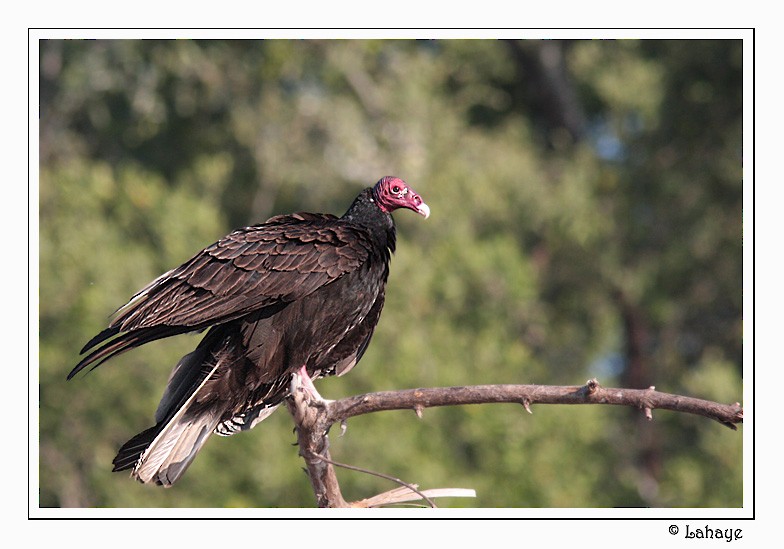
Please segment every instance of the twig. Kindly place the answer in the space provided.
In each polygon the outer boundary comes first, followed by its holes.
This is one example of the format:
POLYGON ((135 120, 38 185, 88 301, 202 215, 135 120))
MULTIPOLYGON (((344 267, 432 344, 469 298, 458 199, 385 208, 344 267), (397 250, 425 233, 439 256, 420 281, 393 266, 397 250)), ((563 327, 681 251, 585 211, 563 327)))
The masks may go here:
POLYGON ((435 503, 426 495, 422 492, 418 490, 418 486, 410 484, 398 478, 392 476, 351 465, 339 463, 320 455, 315 455, 320 459, 332 465, 339 467, 364 473, 386 479, 395 482, 419 495, 423 499, 426 501, 431 508, 436 508, 435 503))

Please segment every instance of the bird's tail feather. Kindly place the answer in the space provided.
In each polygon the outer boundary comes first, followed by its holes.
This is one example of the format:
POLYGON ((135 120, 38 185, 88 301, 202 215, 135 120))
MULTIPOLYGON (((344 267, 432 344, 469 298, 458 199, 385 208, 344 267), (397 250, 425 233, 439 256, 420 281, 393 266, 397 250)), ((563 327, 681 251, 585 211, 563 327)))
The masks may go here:
POLYGON ((143 483, 154 483, 159 485, 170 486, 179 479, 191 463, 218 423, 221 414, 213 413, 204 413, 188 418, 174 418, 166 424, 159 424, 135 436, 120 449, 114 460, 114 472, 132 468, 132 476, 143 483))
POLYGON ((132 476, 143 483, 153 482, 160 485, 170 486, 182 475, 218 424, 225 411, 225 403, 218 401, 206 406, 203 402, 197 403, 196 397, 207 382, 224 362, 227 356, 213 348, 213 344, 221 337, 217 330, 211 330, 195 351, 183 357, 175 368, 156 415, 157 424, 133 437, 121 447, 113 462, 115 472, 132 468, 132 476))

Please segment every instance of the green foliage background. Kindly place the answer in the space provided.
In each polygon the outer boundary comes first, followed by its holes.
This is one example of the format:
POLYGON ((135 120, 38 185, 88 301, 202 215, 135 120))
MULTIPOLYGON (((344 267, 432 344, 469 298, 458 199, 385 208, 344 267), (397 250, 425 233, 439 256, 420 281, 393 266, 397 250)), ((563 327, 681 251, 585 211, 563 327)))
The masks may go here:
MULTIPOLYGON (((259 222, 274 214, 305 210, 342 213, 360 189, 391 173, 407 180, 433 209, 430 220, 397 213, 399 247, 392 264, 386 308, 369 351, 350 376, 318 382, 328 399, 375 390, 492 383, 580 384, 595 375, 604 386, 648 387, 730 403, 742 396, 742 42, 733 40, 525 41, 466 40, 52 41, 40 43, 40 507, 293 507, 314 505, 287 414, 282 410, 247 434, 210 440, 181 482, 170 490, 140 485, 109 470, 117 447, 149 424, 172 365, 198 343, 198 334, 162 341, 121 356, 87 376, 64 382, 82 346, 137 289, 238 226, 259 222)), ((536 406, 531 417, 519 406, 489 405, 426 410, 421 421, 411 412, 374 414, 351 420, 345 437, 331 436, 333 459, 401 477, 422 487, 475 487, 476 500, 444 500, 441 505, 493 507, 741 507, 743 493, 741 435, 706 419, 659 411, 649 424, 637 412, 620 408, 536 406)), ((387 481, 353 472, 338 471, 346 499, 360 499, 393 487, 387 481)))

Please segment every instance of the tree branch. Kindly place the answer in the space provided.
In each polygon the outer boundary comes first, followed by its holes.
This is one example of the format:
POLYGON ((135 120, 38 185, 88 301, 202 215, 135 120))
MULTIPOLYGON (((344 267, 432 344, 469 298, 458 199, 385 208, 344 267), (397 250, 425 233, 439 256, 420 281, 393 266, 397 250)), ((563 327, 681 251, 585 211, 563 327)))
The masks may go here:
POLYGON ((331 424, 355 416, 373 412, 404 409, 421 410, 428 407, 488 403, 520 403, 529 411, 532 404, 608 404, 634 407, 646 411, 647 417, 652 409, 663 409, 700 415, 713 419, 735 430, 735 424, 742 422, 743 414, 740 404, 725 405, 705 400, 659 392, 653 387, 646 389, 601 388, 597 380, 591 379, 583 386, 513 385, 486 385, 458 387, 424 388, 372 393, 345 398, 331 403, 327 408, 327 419, 331 424))
POLYGON ((327 435, 331 423, 325 420, 324 405, 320 403, 315 403, 307 399, 308 394, 301 390, 298 376, 294 375, 292 381, 291 395, 286 401, 287 406, 295 421, 298 440, 299 454, 305 461, 309 477, 315 494, 318 507, 349 507, 348 503, 343 498, 331 461, 328 448, 329 442, 327 435))
MULTIPOLYGON (((641 410, 650 421, 653 408, 700 415, 715 420, 736 431, 736 424, 743 422, 743 409, 739 403, 728 405, 700 399, 656 391, 654 387, 638 389, 602 388, 595 378, 581 386, 509 385, 490 385, 426 388, 371 393, 349 397, 334 401, 313 402, 293 383, 292 396, 286 401, 297 426, 300 454, 305 460, 319 507, 357 507, 370 500, 350 504, 343 499, 328 450, 328 433, 330 426, 356 416, 379 411, 412 409, 421 417, 424 407, 493 403, 519 403, 530 413, 532 404, 607 404, 633 407, 641 410)), ((410 494, 413 485, 398 480, 410 494)), ((383 502, 383 494, 369 499, 383 502)), ((412 490, 421 496, 422 492, 412 490)))

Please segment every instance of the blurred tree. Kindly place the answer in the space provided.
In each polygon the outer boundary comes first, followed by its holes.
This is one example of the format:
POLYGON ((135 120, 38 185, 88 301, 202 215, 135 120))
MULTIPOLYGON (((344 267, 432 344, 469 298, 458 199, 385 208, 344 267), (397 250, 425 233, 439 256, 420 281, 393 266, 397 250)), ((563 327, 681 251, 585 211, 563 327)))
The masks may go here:
MULTIPOLYGON (((314 40, 226 41, 41 41, 40 56, 40 505, 119 507, 311 506, 314 502, 295 452, 290 419, 281 411, 248 434, 210 441, 180 484, 168 491, 143 486, 108 471, 117 446, 149 423, 171 366, 198 341, 186 335, 126 354, 88 376, 64 383, 82 344, 104 327, 107 315, 146 283, 237 226, 258 222, 273 214, 302 210, 342 213, 358 189, 389 173, 405 178, 421 192, 434 213, 425 225, 402 218, 385 310, 373 342, 360 367, 347 377, 319 382, 322 394, 335 397, 373 390, 472 383, 579 383, 595 375, 606 385, 647 386, 728 402, 741 398, 742 42, 727 40, 665 41, 314 40)), ((741 436, 709 421, 660 412, 651 424, 620 410, 539 406, 530 418, 516 407, 482 406, 426 411, 423 421, 399 412, 355 418, 343 438, 332 437, 334 459, 387 472, 423 486, 475 487, 478 499, 449 501, 453 505, 574 507, 645 506, 741 507, 742 503, 741 436)), ((384 480, 340 471, 344 495, 354 500, 391 487, 384 480)))

